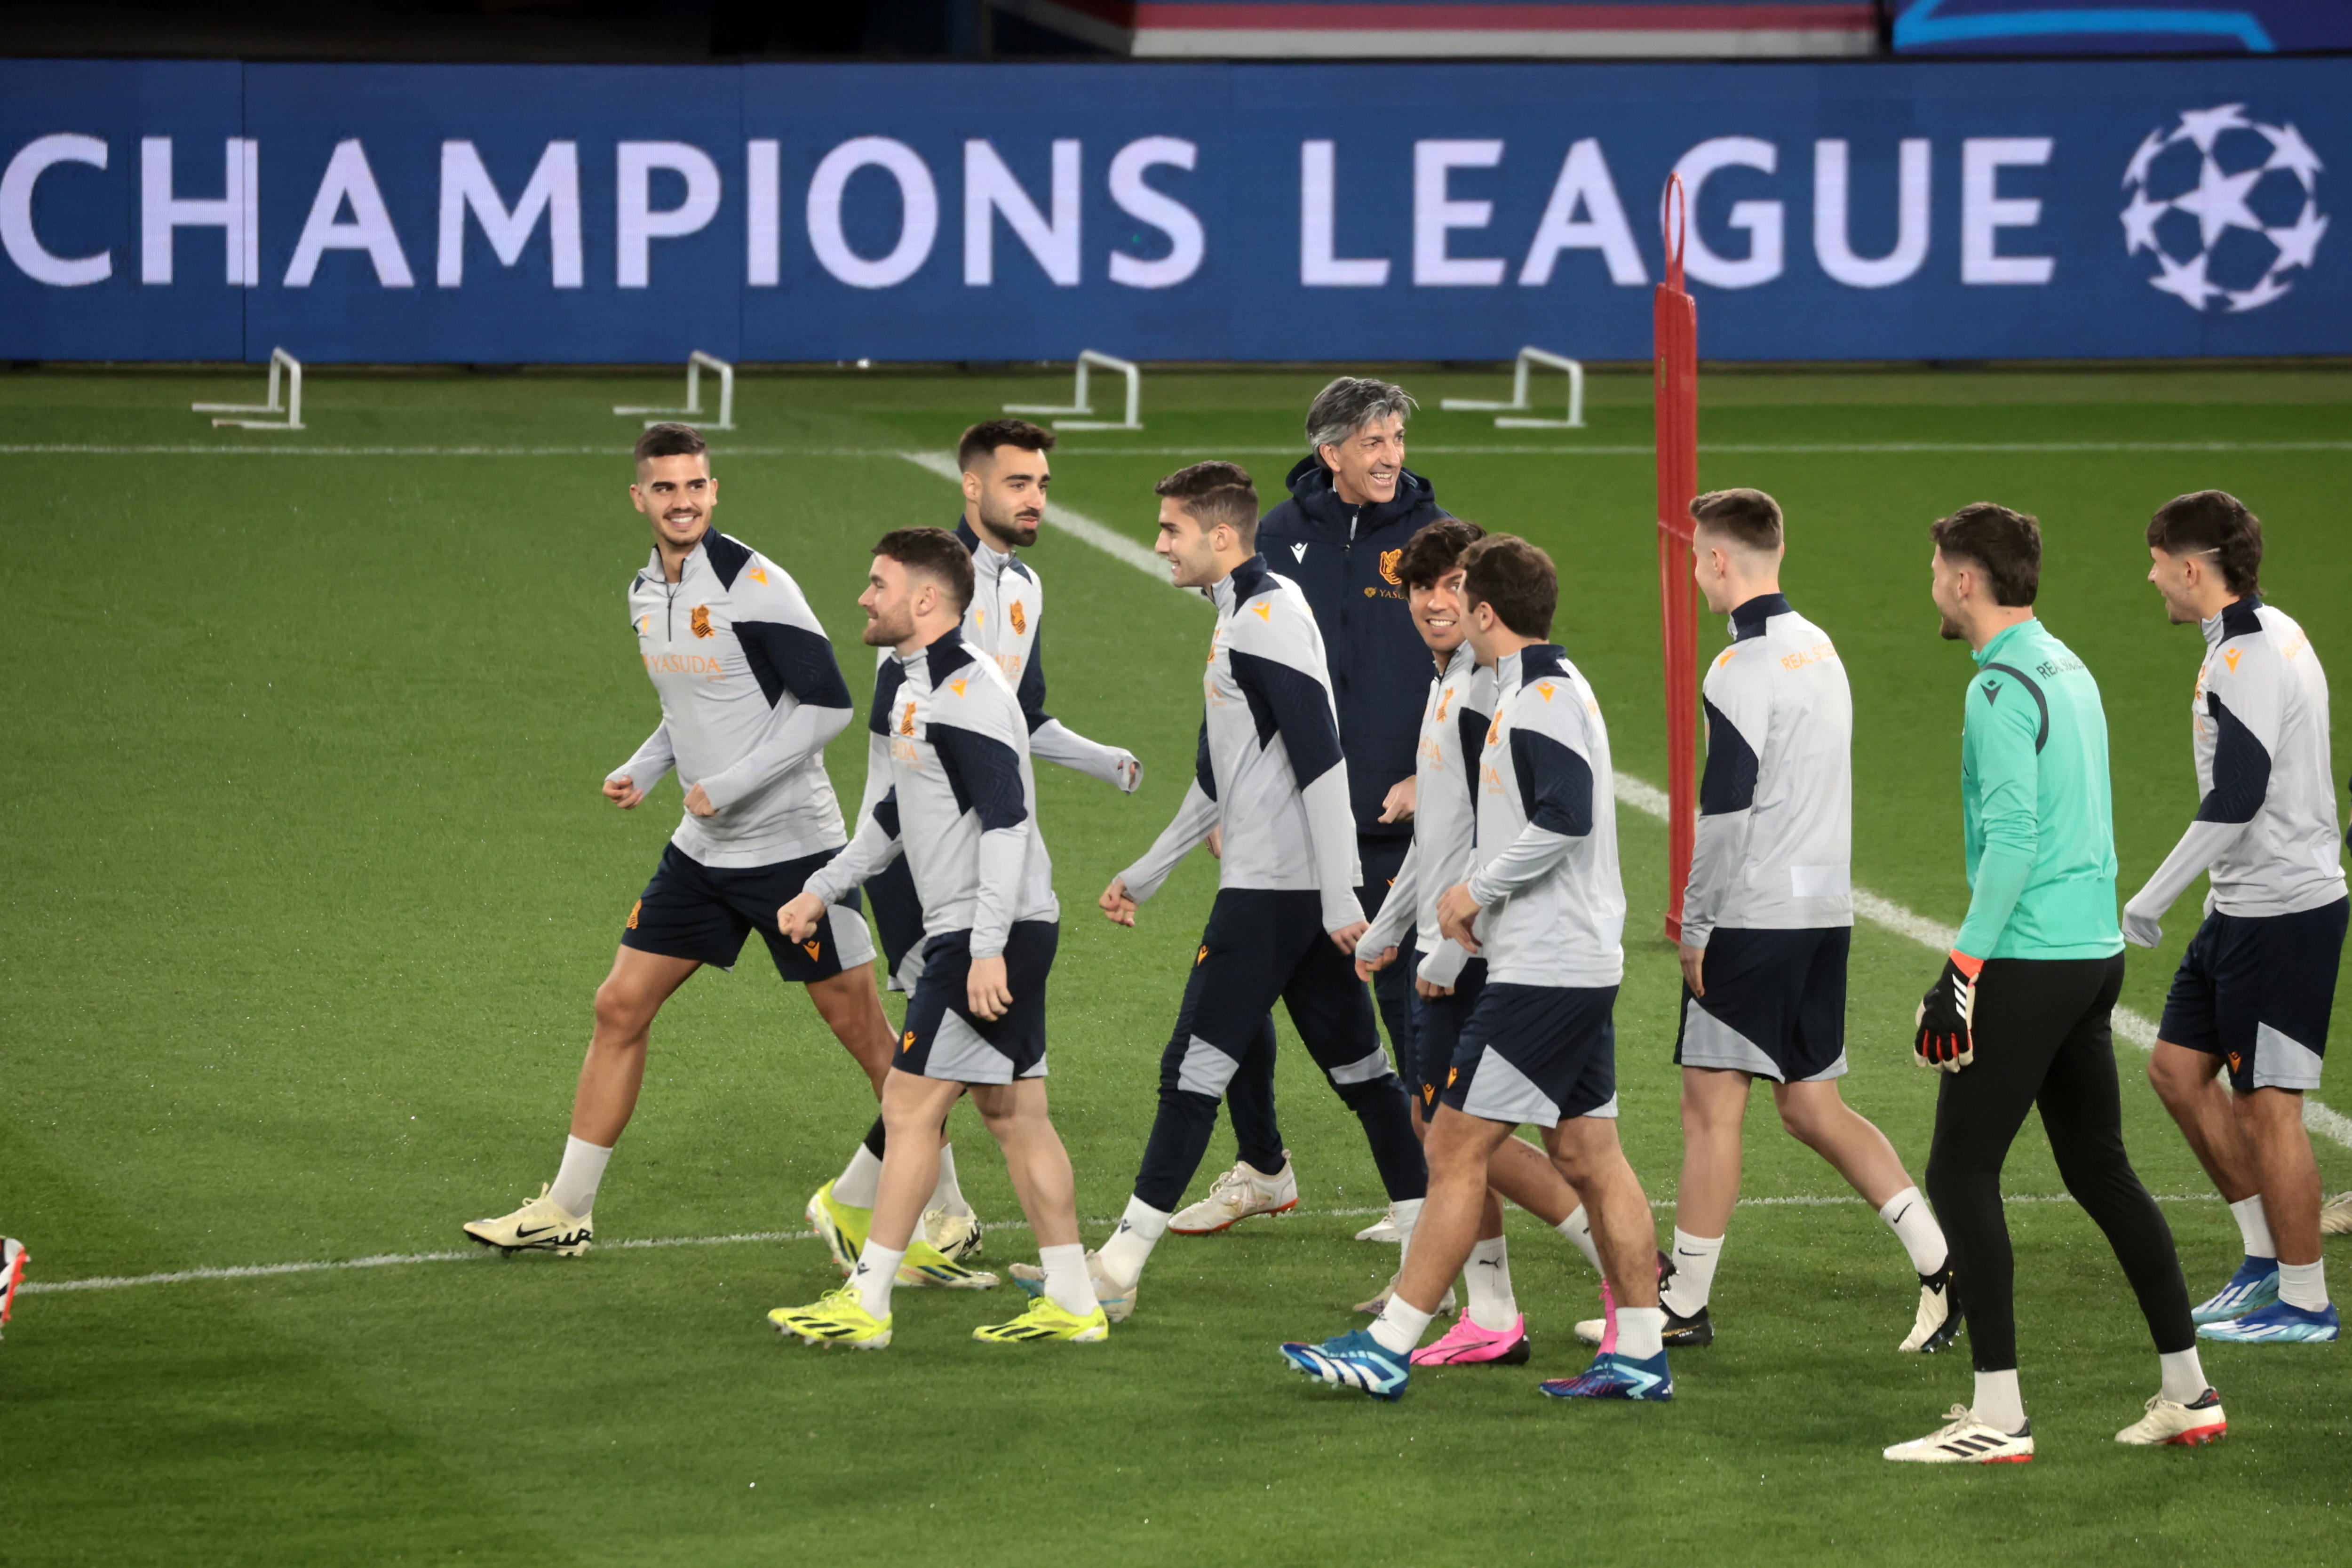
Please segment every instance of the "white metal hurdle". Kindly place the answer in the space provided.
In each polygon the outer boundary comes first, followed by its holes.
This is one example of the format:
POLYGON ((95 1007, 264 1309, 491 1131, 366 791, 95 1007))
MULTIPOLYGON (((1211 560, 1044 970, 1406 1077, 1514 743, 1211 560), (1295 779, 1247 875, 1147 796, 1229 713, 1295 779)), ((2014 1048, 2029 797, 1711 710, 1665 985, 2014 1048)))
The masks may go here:
POLYGON ((1529 345, 1521 349, 1515 363, 1513 398, 1507 403, 1447 397, 1441 400, 1441 408, 1449 411, 1508 411, 1493 421, 1496 428, 1558 429, 1583 427, 1584 369, 1580 361, 1529 345), (1568 411, 1565 420, 1509 416, 1529 410, 1530 372, 1535 364, 1566 372, 1569 384, 1568 411))
POLYGON ((191 404, 191 411, 221 415, 282 415, 283 418, 215 417, 210 422, 215 427, 301 430, 302 364, 283 348, 273 348, 268 365, 268 401, 261 405, 204 403, 191 404), (286 401, 280 405, 281 370, 286 377, 286 401))
POLYGON ((734 430, 731 415, 734 383, 734 366, 698 348, 690 353, 687 366, 687 395, 685 406, 679 408, 630 405, 615 405, 614 416, 655 416, 646 420, 647 426, 678 416, 700 416, 699 399, 699 375, 705 366, 719 374, 720 386, 717 420, 703 426, 708 429, 734 430))
POLYGON ((1054 416, 1090 416, 1089 366, 1097 366, 1123 374, 1125 381, 1125 414, 1122 421, 1057 418, 1053 422, 1056 430, 1142 430, 1139 416, 1139 369, 1135 363, 1096 350, 1082 350, 1076 363, 1076 382, 1073 406, 1005 405, 1004 413, 1054 416))

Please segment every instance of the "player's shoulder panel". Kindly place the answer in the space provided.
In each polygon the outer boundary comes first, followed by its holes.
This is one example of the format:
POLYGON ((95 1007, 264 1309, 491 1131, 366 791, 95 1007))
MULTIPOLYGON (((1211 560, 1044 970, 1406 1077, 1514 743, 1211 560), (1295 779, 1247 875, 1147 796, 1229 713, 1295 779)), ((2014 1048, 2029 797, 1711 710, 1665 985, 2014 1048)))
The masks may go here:
POLYGON ((1236 589, 1238 600, 1230 621, 1229 642, 1248 651, 1270 655, 1291 646, 1305 646, 1314 628, 1313 613, 1303 591, 1289 578, 1266 571, 1236 589))
POLYGON ((1522 656, 1521 681, 1514 695, 1511 718, 1515 728, 1533 730, 1565 740, 1580 741, 1589 729, 1589 716, 1598 712, 1597 700, 1577 668, 1549 644, 1528 647, 1522 656))
POLYGON ((932 692, 932 719, 986 732, 1009 727, 1026 732, 1016 695, 993 658, 977 655, 959 639, 950 651, 928 671, 932 692))

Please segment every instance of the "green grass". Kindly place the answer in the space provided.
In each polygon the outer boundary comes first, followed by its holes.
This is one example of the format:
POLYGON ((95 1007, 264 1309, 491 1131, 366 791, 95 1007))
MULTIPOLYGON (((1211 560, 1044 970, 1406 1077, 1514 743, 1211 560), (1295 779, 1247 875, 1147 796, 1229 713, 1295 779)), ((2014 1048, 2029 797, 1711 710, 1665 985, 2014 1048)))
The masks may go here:
MULTIPOLYGON (((814 1240, 600 1251, 24 1297, 0 1360, 0 1562, 710 1563, 1069 1556, 1119 1563, 1656 1562, 2176 1561, 2235 1547, 2282 1563, 2332 1560, 2352 1465, 2340 1350, 2210 1348, 2234 1430, 2213 1452, 2126 1453, 2107 1440, 2155 1386, 2146 1332, 2095 1230, 2065 1203, 2014 1205, 2025 1388, 2042 1452, 2027 1468, 1922 1476, 1876 1458, 1969 1392, 1965 1357, 1897 1357, 1912 1295, 1898 1249, 1861 1206, 1754 1206, 1737 1215, 1715 1299, 1723 1341, 1677 1360, 1680 1395, 1665 1408, 1555 1408, 1531 1386, 1583 1361, 1568 1331, 1592 1294, 1564 1243, 1521 1223, 1514 1273, 1538 1337, 1532 1368, 1425 1376, 1395 1409, 1328 1394, 1281 1371, 1274 1342, 1340 1329, 1393 1258, 1349 1237, 1380 1194, 1352 1124, 1293 1051, 1280 1093, 1303 1176, 1301 1217, 1161 1248, 1139 1317, 1099 1351, 993 1353, 965 1338, 1002 1300, 908 1291, 885 1356, 816 1355, 779 1342, 760 1314, 831 1282, 814 1240)), ((625 817, 595 793, 656 715, 626 637, 624 587, 646 551, 611 405, 674 395, 674 377, 318 376, 300 436, 209 431, 185 405, 249 393, 250 374, 53 372, 0 376, 15 446, 551 447, 549 456, 331 456, 8 450, 0 826, 14 873, 0 925, 0 1227, 31 1241, 38 1280, 436 1250, 552 1173, 595 981, 676 816, 675 784, 625 817)), ((2226 372, 1708 375, 1702 426, 1710 450, 1701 479, 1770 489, 1791 517, 1790 596, 1839 639, 1858 700, 1856 879, 1947 922, 1964 909, 1955 770, 1964 650, 1938 641, 1926 592, 1927 521, 1979 497, 2039 512, 2050 540, 2042 613, 2100 676, 2111 721, 2123 875, 2136 888, 2194 808, 2184 711, 2200 651, 2142 582, 2146 515, 2179 490, 2228 487, 2265 518, 2272 592, 2330 650, 2352 584, 2352 452, 2225 449, 2344 438, 2352 374, 2226 372), (1807 452, 1790 447, 1877 443, 2223 443, 2215 450, 1807 452)), ((1156 1061, 1213 879, 1188 865, 1129 933, 1092 916, 1093 895, 1165 822, 1189 767, 1204 615, 1109 557, 1050 533, 1034 554, 1053 586, 1052 708, 1080 731, 1132 747, 1151 771, 1133 800, 1051 767, 1039 781, 1066 916, 1054 1011, 1054 1100, 1088 1215, 1117 1212, 1149 1126, 1156 1061)), ((614 1161, 597 1217, 608 1240, 787 1230, 871 1113, 863 1081, 752 947, 738 973, 698 977, 662 1016, 643 1108, 614 1161)), ((1564 568, 1563 639, 1601 694, 1623 769, 1663 781, 1652 483, 1648 440, 1646 381, 1597 374, 1589 431, 1517 436, 1434 411, 1415 423, 1415 461, 1454 510, 1544 542, 1564 568)), ((944 447, 971 417, 1064 389, 1038 376, 827 373, 745 378, 719 521, 787 564, 845 642, 867 543, 887 527, 950 518, 953 491, 891 450, 944 447)), ((1154 374, 1144 434, 1075 436, 1056 458, 1056 498, 1142 540, 1155 477, 1195 457, 1237 453, 1275 490, 1317 372, 1154 374)), ((1671 1198, 1678 1155, 1661 825, 1628 812, 1621 826, 1632 912, 1620 1029, 1624 1135, 1654 1200, 1671 1198)), ((1856 935, 1849 1095, 1920 1168, 1933 1086, 1906 1064, 1908 1016, 1934 956, 1868 925, 1856 935)), ((2127 1136, 2201 1296, 2235 1262, 2236 1236, 2124 1049, 2127 1136)), ((1748 1130, 1750 1196, 1837 1195, 1835 1175, 1778 1133, 1761 1095, 1748 1130)), ((2159 954, 2133 953, 2126 1000, 2153 1013, 2196 911, 2184 899, 2159 954)), ((990 1217, 1015 1212, 977 1121, 959 1121, 967 1187, 990 1217)), ((2011 1193, 2062 1191, 2036 1129, 2011 1156, 2011 1193)), ((1490 394, 1496 374, 1413 373, 1420 395, 1490 394)), ((2352 1149, 2321 1142, 2329 1188, 2352 1185, 2352 1149)), ((855 729, 832 759, 851 799, 862 762, 855 729)))

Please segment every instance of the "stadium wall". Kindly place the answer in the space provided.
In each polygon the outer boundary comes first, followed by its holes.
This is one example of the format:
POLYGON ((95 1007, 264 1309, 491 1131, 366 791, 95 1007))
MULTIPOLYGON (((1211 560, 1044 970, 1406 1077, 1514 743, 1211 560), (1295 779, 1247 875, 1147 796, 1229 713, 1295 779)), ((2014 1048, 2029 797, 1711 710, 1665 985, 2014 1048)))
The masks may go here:
POLYGON ((1360 66, 1270 65, 471 67, 0 61, 0 357, 43 360, 263 360, 278 345, 310 362, 640 363, 682 359, 691 348, 756 361, 1066 359, 1090 346, 1139 360, 1504 359, 1529 342, 1594 359, 1647 359, 1659 191, 1674 170, 1695 193, 1691 269, 1713 360, 2080 358, 2352 353, 2352 240, 2327 237, 2335 181, 2352 157, 2352 59, 2232 59, 2118 62, 1360 66))

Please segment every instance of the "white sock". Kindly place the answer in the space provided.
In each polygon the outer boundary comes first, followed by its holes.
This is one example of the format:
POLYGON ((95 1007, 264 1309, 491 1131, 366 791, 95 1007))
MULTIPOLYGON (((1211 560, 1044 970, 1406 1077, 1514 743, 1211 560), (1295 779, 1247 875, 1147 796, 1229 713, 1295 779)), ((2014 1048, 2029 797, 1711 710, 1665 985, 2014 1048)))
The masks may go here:
POLYGON ((2164 1399, 2189 1405, 2201 1397, 2210 1386, 2201 1369, 2198 1352, 2193 1347, 2185 1351, 2160 1354, 2161 1394, 2164 1399))
POLYGON ((1662 1297, 1662 1304, 1684 1318, 1694 1316, 1708 1303, 1713 1281, 1725 1237, 1706 1238, 1691 1236, 1677 1227, 1674 1232, 1673 1257, 1675 1270, 1662 1297))
POLYGON ((1620 1306, 1616 1312, 1618 1334, 1615 1354, 1635 1360, 1648 1360, 1663 1352, 1662 1337, 1664 1325, 1664 1310, 1659 1307, 1639 1308, 1620 1306))
POLYGON ((1083 1319, 1097 1311, 1098 1303, 1085 1259, 1085 1249, 1082 1243, 1040 1247, 1039 1258, 1045 1277, 1045 1294, 1064 1310, 1083 1319))
POLYGON ((1932 1276, 1942 1269, 1948 1258, 1948 1247, 1942 1229, 1916 1185, 1905 1188, 1878 1210, 1881 1218, 1891 1227, 1907 1253, 1916 1274, 1932 1276))
POLYGON ((1970 1413, 1977 1420, 2011 1436, 2022 1430, 2025 1421, 2016 1369, 1995 1372, 1977 1371, 1970 1413))
POLYGON ((1132 1196, 1114 1234, 1098 1251, 1106 1277, 1122 1286, 1132 1286, 1137 1280, 1154 1247, 1165 1234, 1172 1213, 1157 1209, 1132 1196))
POLYGON ((951 1144, 942 1144, 940 1151, 940 1176, 926 1208, 943 1208, 949 1215, 970 1216, 974 1211, 960 1190, 951 1144))
POLYGON ((882 1162, 861 1142, 856 1147, 847 1165, 834 1183, 834 1197, 837 1202, 852 1207, 872 1208, 877 1197, 882 1162))
POLYGON ((1400 1234, 1400 1270, 1402 1267, 1402 1259, 1409 1252, 1412 1237, 1425 1200, 1392 1200, 1390 1210, 1391 1218, 1400 1234))
POLYGON ((1592 1236, 1586 1209, 1580 1205, 1556 1227, 1557 1231, 1574 1244, 1597 1274, 1605 1274, 1597 1251, 1597 1246, 1592 1236))
POLYGON ((905 1248, 893 1249, 883 1247, 869 1237, 859 1256, 853 1279, 864 1309, 877 1319, 888 1318, 891 1309, 891 1295, 898 1267, 905 1255, 905 1248))
POLYGON ((1376 1342, 1394 1354, 1408 1355, 1416 1347, 1432 1320, 1433 1314, 1412 1307, 1397 1294, 1391 1293, 1381 1313, 1368 1331, 1376 1342))
POLYGON ((2281 1301, 2305 1310, 2317 1311, 2328 1306, 2328 1298, 2322 1259, 2306 1264, 2291 1264, 2281 1261, 2279 1268, 2279 1292, 2281 1301))
POLYGON ((555 1203, 575 1217, 589 1217, 603 1174, 613 1151, 608 1147, 600 1147, 569 1135, 561 1165, 548 1194, 555 1203))
POLYGON ((2249 1258, 2275 1259, 2278 1254, 2268 1226, 2263 1197, 2257 1194, 2228 1205, 2241 1228, 2244 1252, 2249 1258))
POLYGON ((1475 1325, 1494 1333, 1507 1331, 1519 1317, 1510 1279, 1505 1237, 1478 1239, 1473 1246, 1465 1275, 1467 1290, 1467 1315, 1475 1325))

